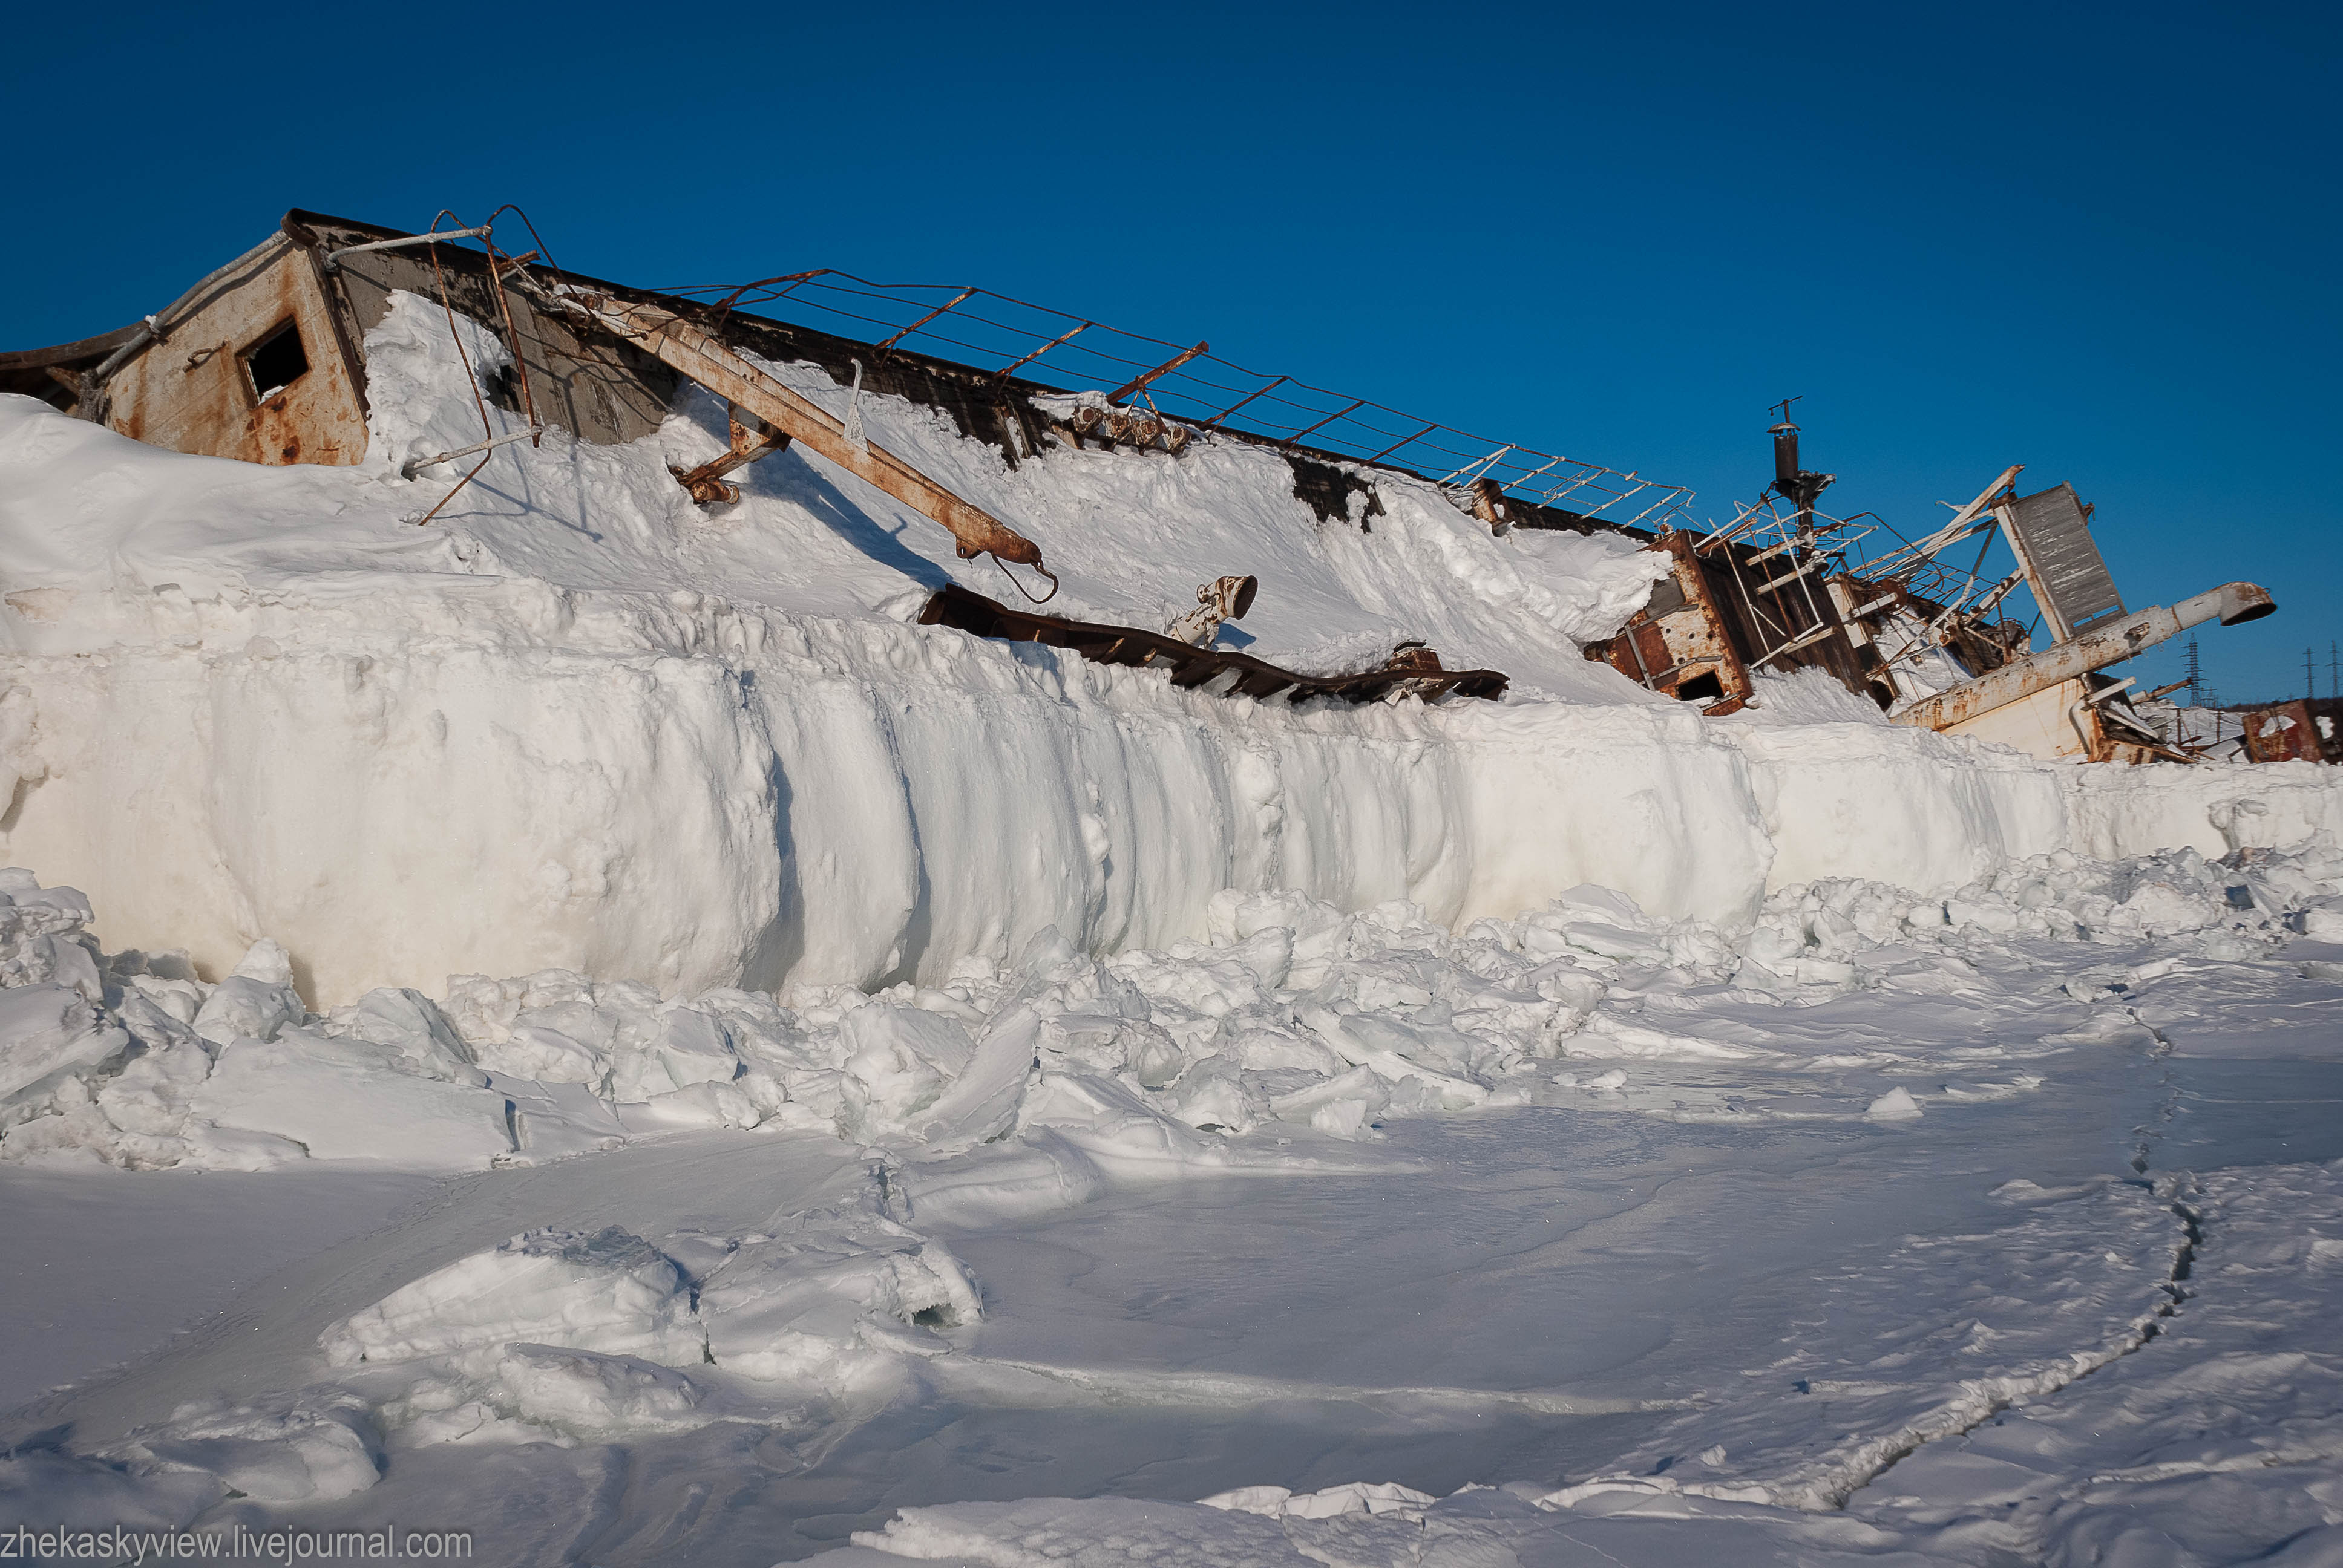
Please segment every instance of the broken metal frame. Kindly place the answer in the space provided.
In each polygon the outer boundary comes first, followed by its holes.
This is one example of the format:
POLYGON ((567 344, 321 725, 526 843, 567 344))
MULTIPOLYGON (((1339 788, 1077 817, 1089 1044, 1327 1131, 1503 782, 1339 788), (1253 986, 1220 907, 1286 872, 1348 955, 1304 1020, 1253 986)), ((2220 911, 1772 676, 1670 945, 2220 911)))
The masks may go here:
POLYGON ((911 464, 873 442, 851 440, 845 422, 751 363, 705 327, 663 307, 575 286, 549 286, 524 273, 516 276, 542 307, 565 314, 629 342, 739 409, 745 409, 770 430, 785 434, 944 527, 954 535, 962 559, 984 554, 1031 567, 1056 586, 1037 545, 1007 524, 935 481, 911 464))
MULTIPOLYGON (((1001 380, 1047 353, 1076 387, 1118 387, 1111 403, 1144 390, 1168 420, 1334 460, 1395 467, 1431 479, 1474 467, 1497 443, 1372 401, 1245 368, 1209 352, 968 286, 878 283, 833 269, 816 269, 743 285, 685 286, 662 292, 733 310, 787 298, 799 325, 866 341, 895 342, 915 328, 961 363, 1001 380)), ((1689 524, 1692 492, 1581 459, 1512 445, 1486 470, 1510 496, 1550 507, 1567 502, 1583 517, 1625 525, 1689 524)))
POLYGON ((947 627, 992 639, 1036 643, 1068 649, 1094 663, 1167 669, 1173 687, 1265 700, 1282 696, 1293 703, 1325 697, 1360 704, 1393 696, 1415 696, 1430 701, 1452 695, 1493 699, 1503 695, 1509 679, 1503 672, 1483 669, 1445 670, 1430 650, 1413 644, 1395 650, 1385 668, 1331 678, 1292 672, 1241 652, 1192 646, 1164 634, 1014 609, 950 583, 932 595, 920 612, 919 625, 947 627))
POLYGON ((2071 638, 2016 658, 1958 687, 1921 699, 1892 716, 1899 723, 1937 729, 1950 728, 2066 680, 2089 674, 2128 658, 2192 626, 2217 619, 2227 626, 2265 618, 2277 608, 2268 594, 2255 585, 2235 581, 2179 602, 2100 623, 2071 638))
MULTIPOLYGON (((2118 623, 2132 634, 2121 648, 2098 635, 2125 614, 2087 529, 2088 510, 2062 485, 2031 497, 2016 495, 2016 465, 1932 533, 1869 560, 1852 559, 1872 528, 1856 529, 1857 518, 1825 518, 1813 507, 1813 493, 1829 477, 1803 471, 1698 538, 1664 524, 1681 516, 1689 493, 1629 474, 1508 444, 1485 448, 1477 439, 1433 423, 1382 430, 1371 421, 1393 412, 1365 398, 1346 399, 1280 376, 1246 390, 1212 380, 1214 366, 1242 369, 1209 357, 1206 344, 1162 358, 1124 358, 1139 374, 1120 386, 1113 401, 1142 394, 1146 412, 1114 410, 1129 430, 1110 429, 1111 439, 1160 440, 1174 454, 1186 443, 1180 397, 1214 407, 1222 392, 1243 393, 1194 424, 1321 457, 1376 465, 1412 451, 1431 480, 1501 534, 1512 527, 1578 527, 1606 513, 1642 509, 1627 524, 1661 513, 1663 547, 1681 555, 1691 579, 1674 603, 1697 602, 1740 665, 1743 684, 1752 668, 1779 663, 1822 663, 1862 690, 1866 674, 1884 704, 1895 702, 1896 668, 1926 647, 1941 647, 1980 674, 1951 693, 1973 715, 1998 711, 1996 692, 2052 654, 2116 663, 2169 631, 2142 637, 2141 617, 2118 623), (2040 654, 2012 655, 2026 645, 2019 623, 1982 621, 2023 580, 2030 589, 2054 642, 2040 654), (1882 657, 1884 642, 1862 623, 1893 608, 1908 611, 1904 646, 1882 657), (1998 536, 2017 557, 2019 569, 1987 587, 1980 574, 1998 536), (1941 558, 1954 546, 1981 536, 1976 559, 1965 573, 1941 558), (1591 488, 1593 505, 1582 513, 1551 504, 1591 488), (1381 439, 1369 453, 1345 425, 1397 439, 1381 439), (1232 416, 1259 405, 1252 429, 1232 424, 1232 416), (1185 380, 1217 395, 1208 403, 1175 384, 1185 380), (2044 503, 2040 528, 2023 515, 2029 501, 2044 503), (1422 462, 1433 452, 1461 466, 1422 462), (1781 502, 1795 507, 1795 518, 1782 516, 1781 502), (1353 457, 1342 450, 1345 441, 1363 449, 1353 457)), ((697 500, 737 499, 724 476, 800 437, 827 457, 833 443, 854 456, 835 456, 842 466, 939 522, 956 535, 963 558, 982 553, 1041 567, 1039 548, 1011 528, 885 451, 854 439, 850 414, 845 427, 734 352, 705 324, 720 327, 733 307, 760 288, 753 302, 795 297, 808 286, 847 275, 811 271, 730 290, 710 308, 694 301, 647 299, 638 291, 604 284, 572 289, 548 260, 532 270, 538 247, 515 257, 496 249, 491 225, 362 238, 367 226, 319 219, 340 229, 337 247, 324 243, 288 214, 285 231, 320 275, 339 275, 343 257, 421 246, 427 250, 442 307, 451 311, 441 241, 479 240, 487 250, 487 280, 508 341, 519 342, 507 285, 545 308, 601 329, 728 400, 729 448, 711 461, 677 476, 697 500)), ((168 336, 213 297, 244 288, 254 267, 274 266, 289 254, 277 239, 216 270, 171 307, 120 331, 69 346, 0 356, 0 367, 21 387, 26 377, 61 385, 74 396, 75 413, 106 421, 105 381, 168 336)), ((1022 367, 1084 335, 1151 341, 1061 315, 1073 324, 1046 337, 1028 336, 1021 351, 990 372, 919 356, 915 375, 979 377, 997 387, 1022 367)), ((407 473, 540 437, 550 421, 538 417, 526 357, 517 354, 518 390, 527 426, 496 436, 478 375, 468 375, 486 432, 484 439, 455 451, 408 460, 407 473)), ((1679 686, 1727 662, 1712 657, 1707 668, 1663 640, 1647 650, 1634 636, 1618 650, 1623 668, 1655 688, 1673 679, 1679 686)), ((963 287, 892 330, 878 342, 883 355, 914 332, 1001 325, 961 307, 983 292, 963 287)), ((2128 682, 2095 676, 2082 699, 2069 705, 2088 749, 2093 739, 2078 720, 2128 725, 2120 709, 2128 682)), ((1025 451, 1041 429, 1017 396, 1051 390, 1021 382, 998 395, 999 418, 1021 424, 1025 451)), ((772 352, 757 334, 800 330, 788 323, 743 322, 750 342, 772 352)), ((321 327, 340 339, 345 360, 356 353, 339 315, 321 327)), ((1795 447, 1776 451, 1777 467, 1795 467, 1795 447)), ((880 298, 880 285, 846 292, 880 298)), ((226 344, 187 357, 191 367, 226 344)), ((986 300, 1038 311, 995 295, 986 300)), ((477 464, 441 506, 480 470, 477 464)), ((1930 704, 1911 705, 1923 722, 1930 704)))
POLYGON ((788 447, 792 437, 730 402, 727 402, 729 448, 724 454, 686 471, 670 466, 669 470, 695 502, 702 505, 730 504, 739 500, 739 487, 728 481, 725 477, 763 457, 788 447))
POLYGON ((2297 699, 2243 714, 2240 740, 2247 760, 2258 763, 2297 760, 2330 764, 2343 759, 2332 743, 2322 739, 2318 728, 2319 717, 2310 700, 2297 699))

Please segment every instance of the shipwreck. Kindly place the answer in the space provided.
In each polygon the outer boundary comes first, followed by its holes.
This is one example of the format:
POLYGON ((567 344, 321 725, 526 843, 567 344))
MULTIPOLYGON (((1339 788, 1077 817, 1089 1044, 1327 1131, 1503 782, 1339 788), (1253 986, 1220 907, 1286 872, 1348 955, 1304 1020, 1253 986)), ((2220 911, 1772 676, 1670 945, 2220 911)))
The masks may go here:
MULTIPOLYGON (((1644 687, 1719 716, 1762 699, 1757 675, 1816 668, 1904 724, 2001 742, 2043 758, 2133 762, 2196 760, 2200 751, 2157 724, 2111 668, 2197 624, 2248 622, 2276 608, 2261 588, 2233 581, 2165 608, 2127 609, 2091 533, 2091 509, 2065 484, 2021 494, 2014 465, 1922 538, 1905 539, 1876 517, 1830 518, 1815 505, 1835 477, 1804 468, 1787 402, 1773 428, 1774 479, 1724 527, 1695 523, 1689 491, 1578 459, 1488 439, 1184 347, 976 289, 882 285, 822 268, 723 287, 661 293, 561 271, 516 208, 479 224, 408 232, 297 210, 265 242, 203 277, 167 307, 99 337, 0 355, 0 387, 167 449, 270 464, 357 464, 367 447, 366 337, 400 290, 431 299, 502 336, 512 371, 476 380, 486 433, 480 443, 407 463, 464 484, 494 447, 560 428, 588 443, 627 443, 656 431, 688 383, 706 388, 729 409, 729 450, 674 477, 704 508, 737 501, 739 470, 798 441, 950 531, 961 558, 992 557, 1026 608, 950 587, 933 595, 919 619, 973 636, 1047 643, 1100 662, 1165 668, 1175 685, 1249 699, 1495 699, 1507 686, 1500 671, 1445 669, 1434 649, 1403 642, 1378 668, 1311 676, 1212 646, 1221 625, 1243 616, 1260 585, 1232 577, 1197 589, 1197 608, 1157 629, 1085 623, 1042 611, 1056 587, 1039 543, 865 434, 759 368, 759 362, 817 364, 842 387, 926 404, 1015 465, 1067 446, 1179 457, 1196 439, 1242 440, 1278 451, 1292 468, 1294 494, 1322 519, 1373 531, 1380 475, 1427 480, 1497 535, 1517 528, 1616 532, 1669 558, 1650 598, 1616 636, 1584 650, 1644 687), (2021 586, 2038 608, 2041 632, 1999 612, 2021 586), (1996 538, 2017 565, 1993 581, 1977 573, 1996 538), (524 417, 523 430, 494 435, 488 403, 524 417), (500 242, 498 224, 530 236, 526 247, 500 242)), ((2299 739, 2249 748, 2255 759, 2325 755, 2299 739)))

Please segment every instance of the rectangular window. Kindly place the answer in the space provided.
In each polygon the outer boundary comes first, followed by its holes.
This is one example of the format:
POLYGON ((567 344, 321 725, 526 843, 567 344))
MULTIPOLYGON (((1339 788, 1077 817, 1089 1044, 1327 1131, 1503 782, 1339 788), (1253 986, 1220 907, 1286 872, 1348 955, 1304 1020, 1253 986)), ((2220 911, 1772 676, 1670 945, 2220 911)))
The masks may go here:
POLYGON ((289 319, 246 353, 245 360, 256 397, 264 402, 306 372, 309 367, 297 326, 289 319))

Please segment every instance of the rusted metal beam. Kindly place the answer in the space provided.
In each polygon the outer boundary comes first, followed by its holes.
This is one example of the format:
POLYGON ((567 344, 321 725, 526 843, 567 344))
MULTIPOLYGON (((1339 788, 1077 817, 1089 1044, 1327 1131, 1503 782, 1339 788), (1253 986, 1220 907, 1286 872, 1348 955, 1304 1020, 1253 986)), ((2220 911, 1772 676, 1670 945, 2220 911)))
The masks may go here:
POLYGON ((1065 333, 1033 350, 994 373, 992 378, 996 383, 1003 381, 1017 370, 1073 337, 1095 324, 1085 320, 1065 333))
POLYGON ((1041 550, 1032 541, 875 443, 850 444, 841 420, 751 364, 709 331, 670 310, 582 290, 554 291, 538 287, 542 301, 636 345, 686 377, 943 526, 956 537, 962 559, 983 554, 1043 569, 1041 550))
POLYGON ((1110 395, 1107 399, 1110 404, 1118 404, 1142 390, 1157 379, 1210 350, 1209 343, 1201 342, 1152 369, 1144 372, 1110 395))
POLYGON ((1935 729, 1946 729, 2083 675, 2129 658, 2195 625, 2217 618, 2226 626, 2270 615, 2277 608, 2268 593, 2255 585, 2237 581, 2167 607, 2160 607, 2097 627, 2065 642, 2017 659, 1969 681, 1927 698, 1890 717, 1897 723, 1935 729))
POLYGON ((97 337, 43 348, 0 352, 0 369, 39 368, 77 361, 96 362, 128 344, 143 340, 151 334, 147 323, 142 320, 97 337))
POLYGON ((1208 427, 1216 426, 1253 401, 1291 380, 1291 377, 1280 376, 1213 417, 1202 422, 1208 427))
POLYGON ((1403 645, 1383 668, 1333 677, 1305 676, 1235 651, 1193 647, 1165 635, 1135 628, 1081 622, 1011 608, 954 585, 948 585, 928 599, 918 618, 920 626, 942 625, 988 638, 1033 642, 1067 649, 1096 663, 1168 669, 1173 686, 1262 699, 1287 692, 1296 701, 1325 696, 1361 703, 1400 694, 1432 699, 1450 694, 1493 699, 1503 693, 1509 678, 1493 669, 1445 670, 1434 654, 1418 645, 1403 645), (1226 685, 1212 684, 1229 676, 1226 685))
POLYGON ((948 303, 932 310, 874 347, 875 355, 883 357, 895 344, 937 317, 950 311, 979 291, 975 287, 970 287, 948 303))
POLYGON ((1313 424, 1281 439, 1282 444, 1292 445, 1299 442, 1301 438, 1353 412, 1358 408, 1366 405, 1367 400, 1363 398, 1355 401, 1348 407, 1326 417, 1313 424))
POLYGON ((689 470, 669 469, 697 504, 732 504, 739 499, 739 487, 726 481, 726 476, 789 445, 791 437, 750 415, 744 420, 738 406, 728 406, 729 451, 689 470))
POLYGON ((1372 463, 1379 462, 1403 447, 1440 428, 1436 422, 1426 424, 1422 429, 1365 460, 1372 463))

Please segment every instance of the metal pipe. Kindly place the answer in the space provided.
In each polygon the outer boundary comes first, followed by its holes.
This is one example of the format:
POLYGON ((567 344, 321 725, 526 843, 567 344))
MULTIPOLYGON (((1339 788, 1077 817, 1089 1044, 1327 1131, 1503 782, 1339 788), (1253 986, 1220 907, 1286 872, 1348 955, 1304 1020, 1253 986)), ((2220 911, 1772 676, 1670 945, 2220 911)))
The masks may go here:
POLYGON ((465 447, 426 457, 410 458, 401 465, 400 474, 403 478, 413 479, 421 469, 476 453, 485 452, 507 445, 533 438, 542 434, 543 427, 532 427, 490 438, 465 447))
POLYGON ((491 232, 488 225, 478 227, 406 236, 339 248, 327 254, 323 262, 324 270, 330 274, 338 271, 340 258, 348 255, 382 250, 468 237, 488 237, 491 232))
POLYGON ((2251 583, 2233 582, 2167 607, 2152 608, 2087 631, 2065 642, 2019 658, 1959 686, 1926 698, 1892 717, 1896 723, 1941 730, 2084 674, 2122 661, 2194 626, 2217 619, 2223 625, 2241 624, 2273 613, 2277 607, 2267 591, 2251 583))
POLYGON ((138 332, 85 376, 92 390, 101 387, 150 344, 165 341, 180 320, 210 301, 216 292, 224 291, 224 279, 273 261, 290 242, 280 234, 206 276, 165 309, 144 318, 138 332))

